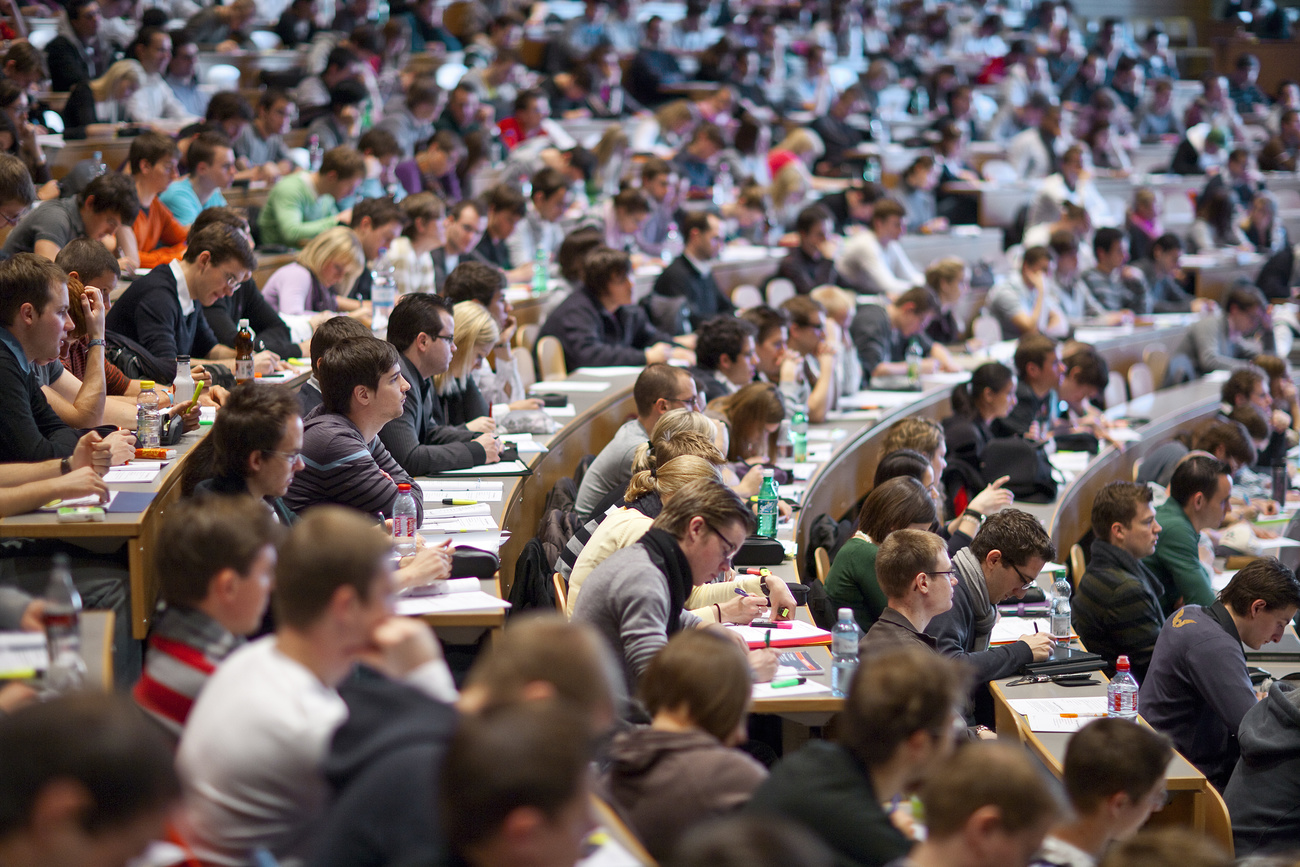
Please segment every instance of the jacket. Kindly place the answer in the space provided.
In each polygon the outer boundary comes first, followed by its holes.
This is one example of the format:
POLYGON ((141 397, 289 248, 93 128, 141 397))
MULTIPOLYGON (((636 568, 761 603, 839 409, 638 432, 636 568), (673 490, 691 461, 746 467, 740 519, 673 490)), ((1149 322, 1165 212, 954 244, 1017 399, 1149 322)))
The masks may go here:
POLYGON ((5 409, 0 414, 0 462, 33 462, 71 456, 80 437, 79 432, 66 424, 50 406, 36 379, 34 367, 26 358, 18 342, 7 329, 0 327, 0 374, 0 405, 5 409))
POLYGON ((446 425, 443 421, 441 401, 428 379, 422 377, 404 353, 399 353, 399 363, 403 377, 410 383, 411 389, 407 392, 402 416, 385 424, 379 434, 380 441, 400 465, 413 476, 422 476, 480 465, 487 461, 483 445, 470 441, 478 435, 471 431, 446 425))
POLYGON ((110 308, 106 321, 107 331, 127 338, 141 345, 149 353, 143 360, 151 378, 162 383, 171 383, 176 373, 176 356, 189 355, 194 358, 206 358, 216 344, 216 340, 199 306, 195 302, 190 313, 183 312, 178 294, 178 282, 172 263, 155 267, 145 276, 132 282, 123 294, 110 308))
POLYGON ((802 247, 796 247, 787 254, 778 267, 776 277, 791 280, 797 293, 801 295, 807 295, 814 289, 823 285, 839 285, 840 279, 833 260, 827 258, 813 259, 805 253, 802 247))
POLYGON ((784 758, 772 770, 768 780, 755 791, 744 812, 759 815, 777 815, 801 824, 831 848, 836 867, 879 867, 908 854, 913 844, 890 821, 881 804, 881 796, 875 793, 867 767, 841 744, 825 741, 812 741, 797 752, 784 758))
POLYGON ((1225 369, 1233 370, 1250 364, 1253 357, 1260 352, 1273 353, 1273 338, 1271 330, 1265 329, 1260 341, 1262 347, 1247 347, 1229 336, 1226 314, 1222 314, 1200 318, 1192 324, 1176 352, 1186 357, 1195 365, 1198 375, 1204 375, 1212 370, 1225 369))
POLYGON ((1033 659, 1032 651, 1025 642, 989 647, 986 635, 981 641, 976 634, 976 592, 969 587, 972 580, 979 580, 972 574, 979 564, 971 565, 975 558, 971 555, 969 559, 961 556, 953 558, 953 566, 958 574, 958 583, 954 590, 953 605, 950 610, 932 619, 924 632, 936 638, 938 650, 946 656, 964 660, 974 668, 977 682, 981 683, 1010 676, 1033 659))
POLYGON ((876 620, 859 644, 860 653, 864 656, 873 653, 883 653, 904 647, 913 647, 922 646, 937 652, 937 642, 932 636, 920 631, 900 612, 892 608, 886 608, 876 620))
POLYGON ((1231 817, 1236 857, 1292 851, 1300 837, 1300 691, 1291 683, 1278 681, 1272 685, 1266 698, 1245 713, 1238 731, 1241 757, 1223 794, 1231 817))
POLYGON ((447 424, 459 426, 464 426, 475 419, 490 416, 490 406, 480 391, 474 379, 471 375, 465 381, 447 389, 445 393, 436 395, 441 402, 447 424))
POLYGON ((1111 672, 1119 655, 1128 655, 1135 679, 1143 681, 1164 619, 1158 598, 1160 585, 1152 571, 1123 549, 1097 539, 1091 546, 1091 559, 1075 593, 1071 609, 1072 624, 1087 649, 1104 657, 1111 672))
POLYGON ((1156 517, 1161 529, 1155 552, 1142 561, 1159 583, 1153 589, 1161 596, 1162 618, 1185 604, 1212 605, 1216 596, 1204 567, 1199 558, 1199 537, 1182 507, 1177 501, 1171 497, 1155 509, 1156 517))
POLYGON ((736 810, 746 804, 754 790, 768 776, 765 768, 746 753, 725 746, 705 731, 674 732, 637 728, 618 734, 610 749, 611 765, 603 781, 610 798, 654 858, 662 863, 670 858, 682 836, 695 825, 736 810))
POLYGON ((887 607, 887 600, 876 579, 875 560, 880 547, 861 534, 856 534, 841 549, 835 557, 825 583, 829 600, 836 608, 847 607, 852 609, 859 628, 866 634, 887 607))
POLYGON ((672 342, 672 336, 660 331, 651 324, 643 308, 634 304, 624 305, 611 314, 588 291, 578 290, 572 292, 551 314, 542 325, 538 337, 555 336, 563 347, 567 372, 571 372, 579 368, 627 365, 643 366, 646 362, 644 349, 660 342, 672 342))
POLYGON ((423 500, 421 488, 387 451, 378 436, 367 443, 354 423, 344 415, 326 412, 322 405, 305 418, 302 457, 305 467, 295 475, 285 499, 286 504, 298 514, 310 506, 334 502, 382 518, 390 518, 399 483, 411 483, 417 514, 417 526, 423 516, 423 500))
POLYGON ((703 274, 685 255, 680 255, 655 280, 653 291, 656 295, 685 298, 689 307, 692 328, 698 330, 704 322, 716 316, 734 313, 735 307, 718 286, 712 274, 703 274))
POLYGON ((277 244, 292 247, 300 247, 316 236, 340 223, 337 204, 332 197, 320 195, 307 184, 308 173, 300 172, 280 179, 272 188, 258 217, 261 242, 265 245, 277 244))

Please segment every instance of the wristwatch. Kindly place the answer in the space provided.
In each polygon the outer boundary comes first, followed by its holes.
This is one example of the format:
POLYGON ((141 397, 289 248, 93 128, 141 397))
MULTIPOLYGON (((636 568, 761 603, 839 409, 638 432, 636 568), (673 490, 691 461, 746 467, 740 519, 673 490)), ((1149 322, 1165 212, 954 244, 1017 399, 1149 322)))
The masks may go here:
POLYGON ((72 469, 70 457, 62 457, 60 464, 60 470, 62 475, 68 474, 72 469))
POLYGON ((106 340, 102 338, 96 338, 90 340, 88 344, 89 347, 100 346, 106 348, 106 340))
POLYGON ((981 528, 986 518, 981 512, 970 508, 967 508, 963 512, 961 517, 965 517, 969 516, 975 520, 981 528))

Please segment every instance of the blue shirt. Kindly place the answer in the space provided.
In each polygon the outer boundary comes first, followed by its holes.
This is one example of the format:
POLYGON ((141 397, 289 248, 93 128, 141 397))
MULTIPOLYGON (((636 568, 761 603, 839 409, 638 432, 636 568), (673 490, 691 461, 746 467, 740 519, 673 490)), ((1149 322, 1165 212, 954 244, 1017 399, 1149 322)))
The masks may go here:
POLYGON ((0 326, 0 343, 3 343, 14 355, 23 373, 26 374, 30 372, 30 364, 21 345, 17 339, 7 327, 0 326))
POLYGON ((189 179, 181 178, 171 183, 159 198, 170 210, 179 223, 186 226, 191 225, 201 211, 211 207, 223 207, 228 204, 219 188, 213 192, 206 202, 201 202, 189 179))

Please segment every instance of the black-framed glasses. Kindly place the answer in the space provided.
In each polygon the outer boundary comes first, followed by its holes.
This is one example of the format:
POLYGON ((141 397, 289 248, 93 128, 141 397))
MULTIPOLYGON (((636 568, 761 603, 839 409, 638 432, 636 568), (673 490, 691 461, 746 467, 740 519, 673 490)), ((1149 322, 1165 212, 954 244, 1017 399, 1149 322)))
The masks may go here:
POLYGON ((16 226, 28 212, 29 208, 25 208, 15 216, 11 216, 1 211, 0 212, 0 218, 2 218, 8 226, 16 226))
POLYGON ((454 335, 435 334, 437 335, 429 335, 434 339, 445 341, 449 346, 454 345, 454 335))
POLYGON ((698 400, 698 395, 691 395, 691 396, 680 398, 667 398, 669 401, 682 403, 688 405, 695 405, 698 400))
POLYGON ((738 552, 741 546, 733 543, 719 530, 711 524, 705 522, 708 529, 719 537, 727 547, 727 552, 724 558, 729 564, 734 557, 738 552))
POLYGON ((958 573, 954 568, 946 571, 930 571, 923 574, 933 576, 943 576, 950 579, 958 573))
POLYGON ((1006 565, 1022 580, 1022 587, 1019 589, 1027 589, 1035 585, 1037 581, 1037 575, 1027 577, 1013 564, 1007 563, 1006 565))

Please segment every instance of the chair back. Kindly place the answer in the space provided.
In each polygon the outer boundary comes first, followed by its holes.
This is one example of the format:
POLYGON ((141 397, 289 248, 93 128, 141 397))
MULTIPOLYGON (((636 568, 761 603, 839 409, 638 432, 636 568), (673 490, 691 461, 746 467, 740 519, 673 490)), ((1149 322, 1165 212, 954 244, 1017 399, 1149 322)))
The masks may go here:
POLYGON ((732 303, 739 311, 760 306, 764 303, 763 297, 759 290, 753 285, 741 285, 734 289, 731 296, 732 303))
POLYGON ((1122 374, 1112 369, 1108 375, 1108 383, 1103 395, 1107 409, 1126 403, 1128 399, 1127 385, 1122 374))
POLYGON ((1155 382, 1150 367, 1144 362, 1135 362, 1128 371, 1128 382, 1131 398, 1135 399, 1153 393, 1155 389, 1155 382))
POLYGON ((829 553, 825 547, 818 547, 814 553, 814 557, 816 569, 816 580, 824 585, 827 579, 831 565, 829 553))
POLYGON ((995 317, 986 312, 982 312, 976 318, 972 325, 973 336, 986 347, 1002 341, 1003 337, 1001 326, 995 317))
POLYGON ((794 285, 788 278, 774 278, 767 283, 766 290, 767 305, 777 309, 781 304, 798 293, 794 285))
POLYGON ((542 381, 562 380, 567 376, 567 371, 562 344, 555 336, 546 336, 539 339, 537 343, 538 374, 542 381))
POLYGON ((1073 589, 1077 591, 1080 582, 1086 569, 1086 563, 1082 546, 1076 542, 1071 547, 1069 555, 1069 570, 1072 581, 1073 589))
POLYGON ((1019 174, 1014 166, 1010 162, 1000 159, 988 159, 982 165, 980 171, 985 179, 994 182, 1010 183, 1020 180, 1019 174))
POLYGON ((1164 344, 1156 343, 1146 347, 1143 352, 1143 361, 1150 370, 1153 382, 1156 388, 1164 387, 1165 381, 1168 371, 1170 359, 1170 354, 1164 344))
POLYGON ((537 382, 536 371, 532 356, 528 349, 521 347, 515 347, 510 350, 525 391, 537 382))

